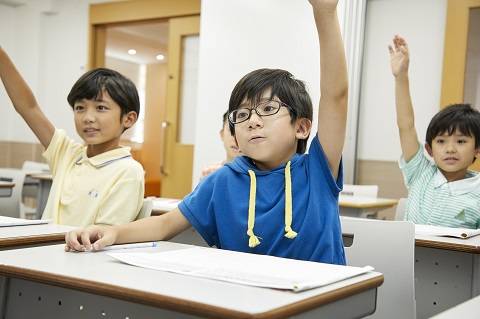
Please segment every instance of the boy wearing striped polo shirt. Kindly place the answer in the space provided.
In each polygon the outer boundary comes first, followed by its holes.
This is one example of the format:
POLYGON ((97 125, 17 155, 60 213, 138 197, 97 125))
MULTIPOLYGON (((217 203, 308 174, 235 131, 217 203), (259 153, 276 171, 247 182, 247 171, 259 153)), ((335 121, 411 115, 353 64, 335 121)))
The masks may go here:
POLYGON ((401 146, 403 155, 400 164, 409 193, 406 209, 405 219, 418 224, 426 224, 452 227, 479 228, 480 220, 480 176, 477 172, 469 171, 468 168, 480 154, 480 113, 469 105, 463 104, 452 105, 445 108, 433 117, 427 129, 425 149, 435 162, 430 161, 426 156, 417 136, 414 124, 414 115, 409 90, 408 70, 409 54, 406 40, 396 35, 393 40, 394 47, 389 46, 392 72, 395 78, 397 124, 399 128, 401 146))

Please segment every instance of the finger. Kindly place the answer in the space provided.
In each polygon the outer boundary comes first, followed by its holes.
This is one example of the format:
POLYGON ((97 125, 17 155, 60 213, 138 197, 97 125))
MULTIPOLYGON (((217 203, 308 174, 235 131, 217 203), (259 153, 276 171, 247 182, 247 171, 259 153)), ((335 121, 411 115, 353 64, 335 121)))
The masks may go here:
POLYGON ((93 250, 100 250, 107 246, 112 245, 114 241, 111 235, 107 234, 99 234, 98 238, 99 238, 93 245, 93 250))
POLYGON ((392 55, 394 54, 394 51, 391 45, 388 45, 388 49, 391 56, 392 55))
POLYGON ((83 247, 78 240, 79 232, 78 230, 75 230, 68 233, 67 234, 66 239, 66 243, 69 247, 71 249, 79 251, 83 251, 83 247))
POLYGON ((81 233, 81 239, 82 243, 86 250, 91 250, 91 245, 90 238, 91 232, 90 230, 86 230, 81 233))

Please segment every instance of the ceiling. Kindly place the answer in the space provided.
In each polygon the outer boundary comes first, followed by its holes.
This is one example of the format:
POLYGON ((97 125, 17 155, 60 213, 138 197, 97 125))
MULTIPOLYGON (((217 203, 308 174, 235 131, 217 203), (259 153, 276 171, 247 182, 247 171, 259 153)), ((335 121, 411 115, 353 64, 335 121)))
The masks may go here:
POLYGON ((162 63, 166 62, 167 58, 168 32, 168 22, 149 22, 145 23, 136 23, 127 25, 115 26, 107 26, 106 56, 109 57, 140 64, 162 63), (165 55, 165 59, 161 62, 155 58, 159 54, 165 55), (134 55, 127 54, 129 49, 134 49, 137 53, 134 55))

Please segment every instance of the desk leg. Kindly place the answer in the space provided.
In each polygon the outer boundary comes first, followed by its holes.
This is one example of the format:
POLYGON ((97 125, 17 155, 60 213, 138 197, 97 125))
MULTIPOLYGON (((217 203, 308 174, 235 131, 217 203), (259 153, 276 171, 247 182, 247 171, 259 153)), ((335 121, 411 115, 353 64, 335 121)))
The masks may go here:
POLYGON ((474 263, 472 254, 460 252, 422 247, 415 247, 415 293, 417 312, 417 319, 428 318, 472 298, 472 290, 473 268, 474 263))
POLYGON ((0 276, 0 318, 5 318, 6 305, 7 301, 8 291, 9 279, 6 277, 0 276))
POLYGON ((39 183, 39 187, 37 195, 37 197, 36 218, 39 219, 41 218, 47 202, 52 182, 51 180, 40 180, 39 183))

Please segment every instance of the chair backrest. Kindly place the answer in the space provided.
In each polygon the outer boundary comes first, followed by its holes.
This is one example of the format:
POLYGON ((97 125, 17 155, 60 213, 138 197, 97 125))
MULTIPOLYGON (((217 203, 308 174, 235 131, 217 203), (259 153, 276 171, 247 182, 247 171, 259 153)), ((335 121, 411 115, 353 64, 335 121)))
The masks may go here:
POLYGON ((136 218, 136 220, 137 220, 151 216, 151 214, 153 207, 153 201, 152 199, 147 197, 148 198, 144 198, 142 207, 141 208, 136 218))
POLYGON ((51 171, 50 170, 48 164, 39 162, 31 161, 27 161, 29 160, 25 161, 24 162, 22 166, 22 170, 26 171, 27 175, 29 173, 43 173, 51 171))
POLYGON ((406 208, 407 198, 400 198, 397 204, 395 215, 395 220, 399 221, 403 221, 405 218, 406 208))
POLYGON ((379 287, 377 295, 377 305, 376 312, 370 318, 408 319, 416 317, 416 312, 414 288, 414 268, 415 228, 413 223, 401 221, 388 221, 346 217, 341 216, 343 236, 353 235, 353 241, 351 246, 345 248, 347 264, 353 266, 364 266, 369 265, 373 267, 384 275, 384 283, 379 287))
POLYGON ((343 189, 341 193, 343 195, 357 196, 364 197, 372 197, 376 198, 378 194, 378 185, 360 185, 344 184, 343 189))
POLYGON ((0 168, 0 180, 11 182, 16 185, 12 188, 11 196, 7 197, 0 197, 0 215, 19 218, 20 216, 20 210, 22 197, 22 193, 25 176, 25 171, 18 169, 0 168))

